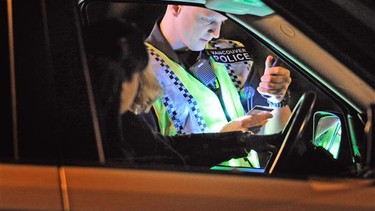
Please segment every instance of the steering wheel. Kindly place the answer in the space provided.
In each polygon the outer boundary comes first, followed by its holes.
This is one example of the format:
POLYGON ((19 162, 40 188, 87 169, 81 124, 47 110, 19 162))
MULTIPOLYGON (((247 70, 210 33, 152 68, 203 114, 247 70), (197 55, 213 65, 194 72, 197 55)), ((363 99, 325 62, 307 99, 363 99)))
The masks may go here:
POLYGON ((313 91, 308 91, 303 94, 300 98, 295 107, 287 123, 282 132, 283 137, 284 135, 284 140, 285 140, 290 143, 288 145, 290 146, 287 154, 285 155, 290 155, 291 151, 291 150, 296 144, 301 137, 304 131, 308 121, 310 119, 312 112, 316 99, 316 95, 313 91))
MULTIPOLYGON (((288 165, 288 158, 290 158, 294 149, 302 135, 306 127, 307 123, 311 116, 312 112, 316 99, 316 92, 308 91, 303 94, 300 98, 295 107, 286 125, 281 133, 281 136, 283 140, 281 146, 279 147, 279 151, 274 157, 274 159, 281 160, 282 164, 288 165)), ((269 173, 272 173, 275 167, 276 163, 277 162, 273 162, 272 166, 270 168, 269 173)), ((277 164, 278 166, 281 164, 277 164)))

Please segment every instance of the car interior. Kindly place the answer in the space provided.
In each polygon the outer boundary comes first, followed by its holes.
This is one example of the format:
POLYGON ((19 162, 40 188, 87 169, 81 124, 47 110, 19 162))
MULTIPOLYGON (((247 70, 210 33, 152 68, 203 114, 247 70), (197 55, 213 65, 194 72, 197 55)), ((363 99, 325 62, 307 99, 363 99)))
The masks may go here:
POLYGON ((166 209, 201 210, 246 210, 250 208, 258 210, 301 210, 307 209, 362 210, 374 210, 375 146, 374 142, 375 132, 374 75, 372 69, 375 55, 373 50, 374 36, 365 37, 358 34, 375 35, 373 15, 375 8, 372 0, 328 0, 324 1, 292 0, 279 1, 269 0, 115 0, 21 1, 0 1, 0 96, 1 100, 0 121, 0 210, 162 210, 166 209), (263 73, 265 57, 270 54, 278 58, 279 64, 291 71, 292 82, 290 86, 291 98, 290 104, 293 114, 285 128, 278 134, 268 136, 277 147, 261 160, 261 168, 219 165, 204 169, 193 166, 187 168, 176 165, 132 165, 109 162, 105 158, 90 79, 90 73, 82 33, 83 26, 110 16, 122 17, 136 22, 147 37, 157 19, 162 15, 167 4, 173 2, 184 2, 189 5, 202 6, 219 11, 228 17, 221 31, 221 37, 242 41, 254 61, 253 74, 249 79, 250 84, 257 85, 256 78, 263 73), (264 6, 254 14, 247 14, 247 6, 264 2, 264 6))
MULTIPOLYGON (((1 142, 0 155, 2 160, 14 162, 35 163, 55 163, 75 165, 105 165, 105 159, 101 150, 100 136, 93 106, 91 87, 87 86, 89 71, 85 65, 84 47, 81 41, 77 38, 77 34, 68 34, 57 24, 50 24, 50 29, 54 34, 50 38, 50 45, 59 47, 52 50, 38 37, 46 36, 44 31, 28 29, 29 33, 25 34, 16 33, 17 41, 14 46, 27 46, 30 52, 22 51, 15 51, 16 56, 22 65, 18 66, 21 72, 4 72, 0 80, 4 80, 1 91, 3 96, 10 98, 10 91, 12 86, 16 87, 18 99, 17 104, 8 105, 9 112, 4 112, 4 125, 2 134, 7 141, 1 142), (13 112, 15 106, 17 111, 17 118, 13 112), (37 67, 31 71, 26 71, 31 67, 37 67), (11 78, 10 82, 3 78, 11 78), (72 49, 69 45, 78 47, 72 49), (11 119, 17 119, 16 123, 11 119)), ((241 41, 250 53, 255 64, 253 79, 262 74, 265 57, 270 54, 279 58, 280 64, 291 71, 292 81, 290 87, 291 97, 290 108, 296 108, 301 97, 305 99, 315 98, 313 106, 306 108, 304 112, 311 113, 311 118, 307 120, 304 132, 293 134, 298 137, 299 143, 288 143, 293 150, 287 153, 290 158, 283 162, 283 155, 278 161, 280 166, 288 166, 284 171, 301 174, 318 173, 324 173, 329 168, 324 159, 315 159, 314 153, 323 154, 333 160, 343 164, 350 169, 350 174, 360 174, 363 163, 363 150, 366 146, 363 133, 355 133, 351 127, 360 127, 365 124, 366 120, 365 114, 358 116, 354 110, 339 98, 326 87, 316 82, 314 76, 303 70, 301 66, 287 56, 273 43, 258 34, 246 25, 241 26, 236 23, 242 17, 228 14, 228 19, 222 27, 221 37, 241 41), (301 170, 302 164, 297 162, 303 156, 312 162, 308 164, 316 169, 306 169, 307 173, 301 170), (323 150, 309 152, 306 145, 315 146, 323 150), (307 91, 314 93, 312 97, 305 97, 307 91)), ((107 17, 117 16, 136 22, 142 29, 146 37, 151 30, 156 20, 163 15, 166 5, 154 3, 108 1, 90 0, 82 0, 79 4, 78 16, 81 22, 77 23, 73 18, 75 14, 47 14, 51 20, 60 21, 63 17, 66 24, 78 28, 107 17), (140 15, 147 12, 147 16, 140 15)), ((25 14, 43 16, 42 9, 30 4, 33 9, 28 9, 22 4, 15 3, 14 7, 25 14)), ((269 14, 262 16, 247 16, 247 20, 256 23, 264 19, 275 21, 284 21, 275 14, 269 14)), ((262 168, 269 169, 275 161, 275 157, 265 159, 262 163, 262 168)), ((13 21, 26 21, 25 25, 44 24, 16 18, 13 21)), ((72 5, 54 4, 54 7, 69 7, 72 5)), ((141 168, 166 168, 158 166, 140 167, 141 168)), ((250 79, 250 84, 256 82, 250 79)), ((300 122, 306 121, 302 118, 300 122)))
MULTIPOLYGON (((323 87, 315 83, 305 71, 301 71, 295 63, 286 57, 275 47, 244 26, 240 26, 231 20, 231 16, 227 16, 230 18, 223 24, 220 37, 223 38, 237 40, 243 43, 251 55, 256 67, 255 67, 249 84, 254 83, 253 78, 261 75, 264 68, 264 61, 267 55, 273 55, 279 58, 281 65, 287 68, 291 71, 292 79, 292 84, 290 85, 291 97, 290 107, 293 109, 303 94, 309 90, 314 93, 317 97, 314 103, 314 110, 311 111, 316 119, 320 119, 319 111, 330 111, 329 119, 337 119, 341 121, 348 121, 342 114, 342 107, 328 91, 323 87)), ((145 39, 150 32, 156 20, 162 17, 167 5, 157 4, 150 4, 118 2, 88 1, 80 1, 80 8, 82 24, 89 24, 108 17, 120 17, 134 22, 144 31, 145 39), (145 13, 149 14, 147 16, 141 15, 145 13)), ((341 128, 341 124, 337 123, 335 129, 325 130, 335 135, 330 139, 337 141, 325 141, 326 144, 312 138, 314 130, 305 130, 299 139, 306 143, 312 144, 318 147, 322 147, 333 155, 335 160, 339 160, 343 163, 351 163, 352 156, 354 152, 349 142, 343 141, 344 137, 349 136, 347 128, 341 128)), ((329 166, 325 166, 324 160, 313 159, 308 158, 315 161, 311 165, 321 166, 321 171, 326 171, 329 166)), ((318 123, 312 117, 305 127, 316 129, 318 123)), ((264 168, 269 168, 274 161, 275 156, 271 159, 268 158, 262 162, 264 168)), ((299 151, 307 152, 305 144, 296 143, 292 148, 299 148, 299 151)), ((264 18, 272 18, 275 14, 267 14, 263 16, 252 16, 253 21, 264 18)), ((296 159, 289 159, 285 161, 283 165, 294 166, 290 164, 296 159)), ((296 172, 301 172, 299 164, 296 163, 296 172)), ((361 135, 356 133, 358 140, 361 140, 361 135)), ((245 167, 244 171, 254 172, 245 167)), ((333 127, 331 123, 329 127, 333 127)), ((323 149, 321 153, 325 153, 323 149)), ((290 166, 288 170, 291 171, 290 166)), ((353 171, 360 171, 358 169, 353 171)))

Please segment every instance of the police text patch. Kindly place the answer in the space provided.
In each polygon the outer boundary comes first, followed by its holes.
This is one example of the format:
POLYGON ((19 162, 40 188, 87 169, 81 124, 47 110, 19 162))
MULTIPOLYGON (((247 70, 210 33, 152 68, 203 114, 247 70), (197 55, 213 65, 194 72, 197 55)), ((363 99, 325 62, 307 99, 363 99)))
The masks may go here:
POLYGON ((221 63, 233 63, 246 61, 248 60, 252 60, 250 54, 248 53, 244 47, 239 47, 237 48, 217 49, 206 49, 207 52, 216 62, 221 63))

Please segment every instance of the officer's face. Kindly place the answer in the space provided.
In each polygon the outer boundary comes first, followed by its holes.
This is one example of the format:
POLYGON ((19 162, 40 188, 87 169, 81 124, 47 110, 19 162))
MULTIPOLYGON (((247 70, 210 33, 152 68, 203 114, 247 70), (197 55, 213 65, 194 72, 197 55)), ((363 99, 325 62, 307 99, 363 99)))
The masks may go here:
POLYGON ((227 18, 219 13, 203 8, 198 7, 186 6, 182 6, 177 18, 176 31, 179 36, 181 42, 188 48, 194 51, 199 51, 203 49, 208 42, 213 38, 218 38, 220 34, 221 25, 227 18))

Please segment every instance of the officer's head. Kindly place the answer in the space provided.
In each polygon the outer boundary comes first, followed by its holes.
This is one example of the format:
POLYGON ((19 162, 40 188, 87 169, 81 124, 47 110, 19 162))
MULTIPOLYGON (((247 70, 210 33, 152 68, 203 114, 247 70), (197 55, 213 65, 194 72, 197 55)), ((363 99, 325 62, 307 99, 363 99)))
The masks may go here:
POLYGON ((181 5, 169 5, 167 8, 166 13, 161 23, 161 29, 164 35, 171 44, 173 49, 177 50, 185 48, 189 48, 190 50, 197 51, 204 49, 205 45, 213 38, 219 37, 220 33, 221 25, 227 18, 223 15, 219 13, 205 8, 181 5))

